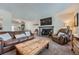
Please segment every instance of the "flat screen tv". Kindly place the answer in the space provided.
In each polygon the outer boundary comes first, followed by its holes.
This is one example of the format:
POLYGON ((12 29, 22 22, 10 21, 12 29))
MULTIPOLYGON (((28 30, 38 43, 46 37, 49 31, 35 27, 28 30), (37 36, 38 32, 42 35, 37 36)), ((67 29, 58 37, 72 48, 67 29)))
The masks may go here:
POLYGON ((52 25, 52 17, 50 17, 46 18, 40 19, 40 25, 52 25))

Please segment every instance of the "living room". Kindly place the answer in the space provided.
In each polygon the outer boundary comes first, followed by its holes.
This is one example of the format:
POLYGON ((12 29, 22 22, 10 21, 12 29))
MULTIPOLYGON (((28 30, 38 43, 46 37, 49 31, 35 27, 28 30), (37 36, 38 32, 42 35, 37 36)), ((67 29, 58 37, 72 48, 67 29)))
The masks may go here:
POLYGON ((78 21, 79 13, 79 4, 77 3, 10 3, 12 4, 7 3, 3 3, 1 4, 0 2, 0 54, 3 55, 74 55, 79 54, 79 46, 78 48, 79 41, 78 43, 79 36, 78 38, 79 33, 78 28, 79 30, 79 19, 78 21))

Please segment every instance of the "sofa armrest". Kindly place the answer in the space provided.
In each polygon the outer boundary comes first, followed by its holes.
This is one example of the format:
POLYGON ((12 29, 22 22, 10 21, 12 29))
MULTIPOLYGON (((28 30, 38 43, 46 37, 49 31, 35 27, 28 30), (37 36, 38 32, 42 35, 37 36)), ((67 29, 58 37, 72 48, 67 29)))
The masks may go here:
POLYGON ((52 38, 58 38, 57 34, 52 34, 52 38))
POLYGON ((4 41, 0 39, 0 48, 2 45, 2 41, 4 41))
POLYGON ((4 53, 3 52, 3 40, 0 39, 0 54, 4 53))
POLYGON ((51 38, 55 39, 59 39, 59 37, 55 35, 51 38))

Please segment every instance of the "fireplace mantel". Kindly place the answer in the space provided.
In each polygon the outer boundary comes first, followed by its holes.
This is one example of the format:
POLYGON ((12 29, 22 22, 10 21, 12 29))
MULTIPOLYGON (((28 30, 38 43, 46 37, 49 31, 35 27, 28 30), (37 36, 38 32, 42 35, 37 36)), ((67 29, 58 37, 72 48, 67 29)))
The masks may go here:
MULTIPOLYGON (((45 29, 48 30, 52 30, 53 33, 53 30, 54 26, 40 26, 39 29, 39 35, 42 36, 43 29, 44 31, 45 29)), ((47 30, 47 32, 48 32, 48 31, 47 30)))

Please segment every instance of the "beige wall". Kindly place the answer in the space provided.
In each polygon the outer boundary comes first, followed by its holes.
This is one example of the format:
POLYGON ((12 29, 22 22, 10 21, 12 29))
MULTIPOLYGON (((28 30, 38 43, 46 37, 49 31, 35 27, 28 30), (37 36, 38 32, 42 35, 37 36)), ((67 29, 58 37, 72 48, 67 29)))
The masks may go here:
MULTIPOLYGON (((57 15, 57 13, 55 17, 55 21, 57 20, 57 22, 56 25, 53 26, 57 26, 57 28, 56 29, 59 30, 62 27, 70 26, 71 30, 72 30, 72 33, 76 33, 76 27, 74 27, 74 16, 75 16, 76 12, 75 12, 76 10, 74 10, 74 12, 72 12, 72 10, 70 11, 70 8, 69 11, 67 10, 67 11, 65 11, 62 13, 61 11, 60 14, 57 15), (57 24, 60 24, 57 26, 57 24), (70 12, 69 11, 70 11, 70 12), (58 19, 58 20, 57 19, 58 19), (59 28, 58 27, 59 27, 59 28)), ((72 8, 71 8, 72 9, 72 8)), ((74 8, 73 9, 74 9, 74 8)))

